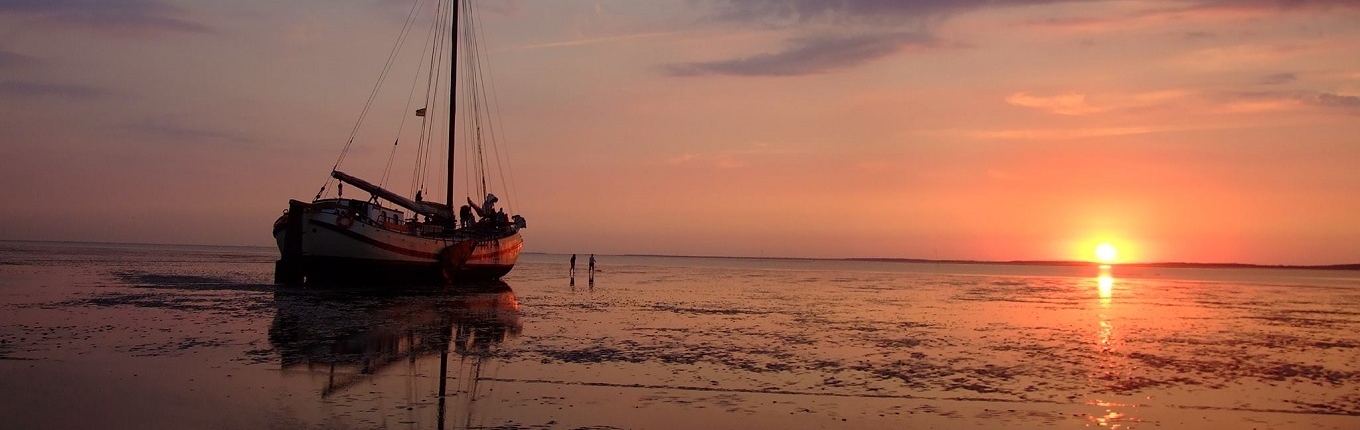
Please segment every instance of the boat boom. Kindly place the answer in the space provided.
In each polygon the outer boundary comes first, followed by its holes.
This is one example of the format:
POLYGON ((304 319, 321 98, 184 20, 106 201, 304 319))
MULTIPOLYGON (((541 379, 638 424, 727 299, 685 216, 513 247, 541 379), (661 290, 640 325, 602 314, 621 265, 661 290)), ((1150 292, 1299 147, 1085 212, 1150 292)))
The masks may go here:
POLYGON ((331 176, 343 182, 347 183, 382 199, 387 200, 397 205, 410 210, 418 214, 438 219, 452 219, 453 215, 450 208, 438 206, 430 203, 414 201, 358 178, 338 171, 332 171, 331 176))

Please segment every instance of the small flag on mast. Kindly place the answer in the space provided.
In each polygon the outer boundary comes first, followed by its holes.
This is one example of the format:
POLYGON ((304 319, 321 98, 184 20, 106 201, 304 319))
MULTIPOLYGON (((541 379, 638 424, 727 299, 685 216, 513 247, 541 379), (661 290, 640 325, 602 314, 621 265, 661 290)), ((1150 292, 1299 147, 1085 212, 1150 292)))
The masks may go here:
POLYGON ((426 108, 420 108, 415 111, 415 115, 421 117, 427 116, 426 115, 426 108))

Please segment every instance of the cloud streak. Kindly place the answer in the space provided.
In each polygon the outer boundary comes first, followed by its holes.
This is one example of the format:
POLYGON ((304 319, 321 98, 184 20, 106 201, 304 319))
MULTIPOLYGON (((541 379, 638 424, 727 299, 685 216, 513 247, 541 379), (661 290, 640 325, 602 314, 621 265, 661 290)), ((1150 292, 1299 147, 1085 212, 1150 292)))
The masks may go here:
POLYGON ((1015 0, 1003 2, 988 0, 841 0, 837 1, 815 0, 726 0, 716 7, 718 17, 727 20, 806 23, 816 21, 872 23, 897 26, 909 20, 919 25, 924 21, 943 18, 960 12, 987 7, 1020 6, 1070 2, 1083 0, 1015 0))
POLYGON ((1275 91, 1225 93, 1219 96, 1231 110, 1237 112, 1260 112, 1290 110, 1307 107, 1337 110, 1353 113, 1360 113, 1360 96, 1322 92, 1275 91))
POLYGON ((21 54, 0 50, 0 69, 15 68, 30 65, 35 63, 35 58, 21 54))
POLYGON ((931 35, 919 33, 889 33, 848 36, 831 36, 805 37, 792 39, 785 50, 726 60, 672 64, 663 67, 668 74, 675 76, 728 75, 745 76, 791 76, 823 73, 856 66, 914 47, 930 48, 943 45, 931 35))
POLYGON ((45 83, 26 81, 0 81, 0 97, 7 98, 49 98, 80 99, 84 100, 106 98, 112 94, 108 91, 98 88, 84 85, 45 83))
MULTIPOLYGON (((1026 22, 1029 26, 1086 31, 1104 31, 1135 26, 1145 26, 1178 21, 1194 21, 1198 22, 1260 18, 1302 10, 1322 10, 1346 8, 1360 8, 1360 3, 1353 0, 1181 0, 1150 4, 1157 6, 1108 16, 1091 16, 1057 17, 1026 22)), ((1193 31, 1183 35, 1188 39, 1201 39, 1214 36, 1213 32, 1193 31)), ((1073 2, 1086 0, 1069 0, 1073 2)))
MULTIPOLYGON (((719 22, 754 23, 805 35, 791 37, 784 50, 725 60, 666 65, 663 69, 675 76, 724 75, 755 76, 788 76, 820 73, 859 66, 871 60, 894 54, 903 44, 927 42, 937 43, 930 28, 955 15, 977 10, 1071 3, 1096 2, 1091 0, 902 0, 715 0, 707 3, 713 8, 712 17, 719 22), (807 37, 806 28, 830 26, 843 31, 873 34, 878 36, 807 37)), ((1114 22, 1132 20, 1143 21, 1186 16, 1219 17, 1242 11, 1259 14, 1313 7, 1356 7, 1354 0, 1256 0, 1234 1, 1210 0, 1182 0, 1115 19, 1086 17, 1056 18, 1041 25, 1068 26, 1107 26, 1114 22)))
POLYGON ((1259 83, 1263 85, 1281 85, 1296 81, 1298 79, 1296 73, 1280 73, 1267 76, 1262 78, 1259 83))
POLYGON ((191 33, 207 33, 213 31, 209 26, 186 18, 187 12, 182 8, 157 0, 0 0, 0 16, 7 15, 33 18, 42 23, 50 23, 117 35, 137 36, 168 32, 191 33))
POLYGON ((145 136, 181 143, 192 143, 210 141, 234 144, 246 144, 255 143, 257 139, 243 134, 183 126, 164 118, 153 118, 120 127, 123 130, 145 136))
POLYGON ((1097 114, 1112 111, 1155 106, 1186 98, 1193 94, 1185 90, 1168 90, 1152 92, 1125 94, 1106 94, 1096 95, 1101 103, 1089 103, 1086 94, 1062 94, 1054 96, 1036 96, 1021 91, 1006 97, 1006 103, 1016 106, 1046 110, 1055 114, 1077 116, 1097 114))
POLYGON ((1045 97, 1035 96, 1021 92, 1007 96, 1006 101, 1012 105, 1046 110, 1063 115, 1085 115, 1099 112, 1105 110, 1092 106, 1086 102, 1086 96, 1082 94, 1068 94, 1045 97))
POLYGON ((667 32, 657 32, 620 35, 567 41, 544 43, 507 48, 505 50, 510 51, 565 47, 570 47, 590 45, 620 41, 649 38, 672 35, 679 32, 669 31, 667 32))
POLYGON ((1343 108, 1353 110, 1360 114, 1360 96, 1341 95, 1328 93, 1321 93, 1316 96, 1315 103, 1322 106, 1335 107, 1343 108))

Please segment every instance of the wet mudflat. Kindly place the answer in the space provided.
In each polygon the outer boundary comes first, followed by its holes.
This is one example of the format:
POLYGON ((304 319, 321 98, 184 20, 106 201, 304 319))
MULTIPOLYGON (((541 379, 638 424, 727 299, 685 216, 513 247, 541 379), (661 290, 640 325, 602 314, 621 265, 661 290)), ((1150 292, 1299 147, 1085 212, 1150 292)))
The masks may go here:
POLYGON ((568 279, 565 255, 527 255, 503 284, 481 285, 467 292, 410 291, 400 294, 282 289, 270 285, 274 253, 271 249, 0 242, 0 421, 16 428, 960 428, 1003 425, 1020 428, 1190 428, 1360 428, 1360 275, 1347 272, 1157 270, 914 265, 890 263, 603 257, 592 282, 585 269, 568 279))

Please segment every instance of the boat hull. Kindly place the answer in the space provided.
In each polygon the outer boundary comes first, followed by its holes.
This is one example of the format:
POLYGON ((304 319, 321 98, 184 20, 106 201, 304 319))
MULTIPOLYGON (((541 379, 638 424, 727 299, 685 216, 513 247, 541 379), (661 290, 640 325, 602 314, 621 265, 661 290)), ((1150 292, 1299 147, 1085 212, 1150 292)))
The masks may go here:
POLYGON ((288 214, 274 229, 274 235, 283 256, 276 268, 276 282, 287 284, 428 284, 500 279, 513 268, 524 243, 517 231, 507 230, 470 237, 449 237, 423 236, 395 230, 370 221, 360 220, 325 211, 307 210, 306 205, 297 205, 289 210, 303 209, 299 215, 288 214), (472 240, 476 242, 461 261, 450 261, 445 250, 472 240), (293 239, 299 243, 289 243, 289 223, 298 222, 293 239))

